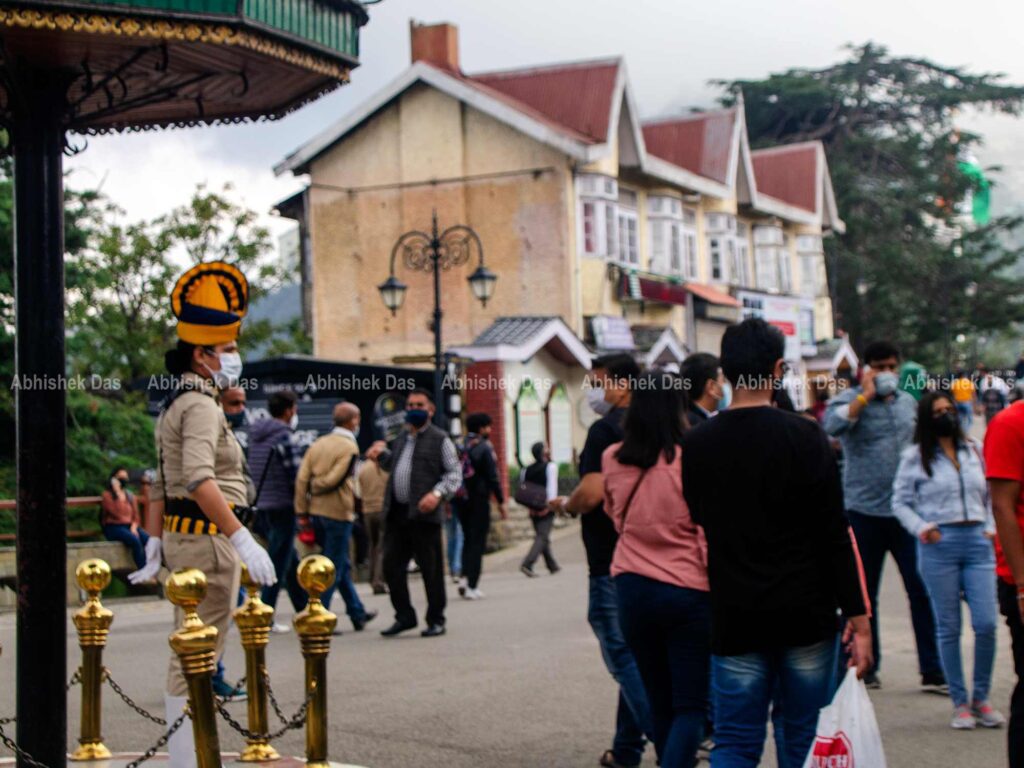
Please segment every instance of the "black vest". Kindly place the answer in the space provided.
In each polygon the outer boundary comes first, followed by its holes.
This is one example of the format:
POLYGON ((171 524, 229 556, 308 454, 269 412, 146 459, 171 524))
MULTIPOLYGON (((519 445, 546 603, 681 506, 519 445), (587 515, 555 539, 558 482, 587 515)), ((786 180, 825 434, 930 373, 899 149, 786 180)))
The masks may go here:
POLYGON ((547 482, 546 470, 549 462, 544 461, 540 461, 532 464, 525 469, 524 480, 531 483, 545 487, 547 482))
MULTIPOLYGON (((426 515, 419 512, 416 507, 420 499, 432 490, 444 475, 444 467, 442 455, 442 446, 445 440, 449 439, 446 433, 435 425, 431 424, 416 436, 411 465, 410 485, 408 505, 409 509, 409 519, 435 523, 439 525, 443 524, 445 519, 444 503, 439 504, 433 513, 426 515)), ((395 441, 392 448, 391 474, 386 491, 384 506, 386 516, 390 516, 394 491, 395 471, 402 452, 405 448, 408 438, 408 432, 403 432, 395 441)))

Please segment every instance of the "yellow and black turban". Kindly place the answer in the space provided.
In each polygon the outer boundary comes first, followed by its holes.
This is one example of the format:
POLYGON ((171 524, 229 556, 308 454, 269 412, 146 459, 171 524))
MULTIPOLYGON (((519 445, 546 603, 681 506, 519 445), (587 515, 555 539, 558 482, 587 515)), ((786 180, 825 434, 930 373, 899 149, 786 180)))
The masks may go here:
POLYGON ((210 262, 196 265, 179 278, 171 294, 172 312, 178 320, 177 333, 180 340, 196 345, 209 346, 237 340, 242 320, 248 308, 248 284, 246 278, 235 266, 222 262, 210 262))

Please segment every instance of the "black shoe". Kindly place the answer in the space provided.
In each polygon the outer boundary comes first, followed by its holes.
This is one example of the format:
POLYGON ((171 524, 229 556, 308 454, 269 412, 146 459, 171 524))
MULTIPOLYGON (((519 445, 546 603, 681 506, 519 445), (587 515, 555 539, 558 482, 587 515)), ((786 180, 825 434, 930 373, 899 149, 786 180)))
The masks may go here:
POLYGON ((421 636, 425 638, 438 637, 446 634, 446 629, 444 625, 438 624, 431 624, 426 629, 421 632, 421 636))
POLYGON ((353 626, 355 631, 359 632, 364 630, 365 626, 377 617, 378 613, 377 611, 365 611, 362 619, 358 621, 353 619, 353 626))
POLYGON ((534 578, 539 575, 529 566, 524 564, 520 566, 520 571, 525 575, 530 578, 534 578))
POLYGON ((921 682, 922 691, 928 693, 932 693, 945 696, 949 696, 949 687, 943 673, 929 673, 922 675, 921 682))
POLYGON ((416 624, 415 622, 409 623, 405 623, 396 621, 394 624, 387 629, 381 631, 381 635, 385 637, 393 637, 405 631, 410 630, 415 628, 416 624))
POLYGON ((877 673, 875 672, 869 672, 864 676, 863 681, 867 689, 874 690, 881 689, 882 685, 877 673))
POLYGON ((599 765, 603 768, 638 768, 639 763, 634 763, 630 764, 619 762, 616 758, 612 750, 606 750, 599 760, 599 765))

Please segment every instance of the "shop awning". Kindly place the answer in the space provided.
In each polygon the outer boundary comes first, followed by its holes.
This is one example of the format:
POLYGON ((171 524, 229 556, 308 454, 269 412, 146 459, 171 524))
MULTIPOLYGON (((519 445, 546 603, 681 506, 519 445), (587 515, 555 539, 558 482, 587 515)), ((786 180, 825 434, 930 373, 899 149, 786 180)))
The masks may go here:
POLYGON ((732 296, 709 286, 703 284, 690 282, 685 284, 685 290, 693 295, 710 303, 721 306, 734 307, 740 307, 741 305, 739 300, 732 296))

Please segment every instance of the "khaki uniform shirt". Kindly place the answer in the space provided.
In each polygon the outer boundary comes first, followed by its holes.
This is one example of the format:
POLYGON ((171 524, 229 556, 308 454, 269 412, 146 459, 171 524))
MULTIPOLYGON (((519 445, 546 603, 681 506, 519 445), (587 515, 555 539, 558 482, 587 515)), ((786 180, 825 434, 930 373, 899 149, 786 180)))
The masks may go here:
POLYGON ((341 482, 349 468, 350 463, 358 457, 359 449, 355 441, 348 437, 335 433, 329 433, 318 438, 309 448, 304 456, 296 478, 294 504, 296 514, 310 514, 341 521, 352 521, 354 517, 354 478, 351 473, 341 482), (312 493, 323 489, 327 491, 322 493, 312 493))
POLYGON ((368 460, 360 467, 357 477, 357 484, 364 514, 382 513, 385 493, 389 476, 389 473, 384 470, 374 461, 368 460))
MULTIPOLYGON (((193 491, 205 480, 212 479, 216 482, 227 502, 237 506, 245 506, 247 502, 244 455, 241 447, 231 430, 219 405, 213 397, 203 393, 187 391, 178 396, 158 418, 155 431, 158 456, 162 453, 162 461, 158 460, 158 470, 151 497, 155 499, 190 498, 193 491)), ((191 371, 181 377, 192 386, 201 387, 212 395, 217 393, 212 383, 191 371)))

